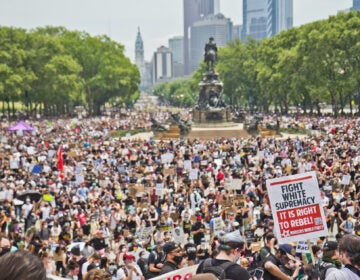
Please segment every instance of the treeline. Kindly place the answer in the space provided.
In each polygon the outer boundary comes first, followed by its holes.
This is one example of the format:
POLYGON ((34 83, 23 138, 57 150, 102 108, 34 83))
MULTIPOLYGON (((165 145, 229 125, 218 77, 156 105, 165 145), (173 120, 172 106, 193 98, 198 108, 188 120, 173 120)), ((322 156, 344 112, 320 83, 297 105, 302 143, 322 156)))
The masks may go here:
MULTIPOLYGON (((290 106, 299 106, 306 112, 319 113, 321 103, 331 104, 335 115, 342 113, 347 104, 352 112, 359 111, 360 107, 360 11, 353 11, 348 13, 341 13, 326 20, 318 21, 282 32, 276 36, 259 42, 249 39, 247 43, 236 40, 231 42, 225 47, 219 49, 217 69, 224 84, 224 94, 226 98, 227 104, 242 106, 261 111, 266 112, 273 108, 282 113, 288 113, 290 106)), ((202 62, 198 70, 188 82, 184 84, 186 90, 182 91, 177 85, 175 93, 180 92, 194 97, 194 92, 188 93, 188 83, 192 85, 192 90, 197 91, 196 85, 200 80, 204 66, 202 62)), ((155 92, 164 96, 169 96, 169 90, 175 88, 170 85, 160 85, 155 88, 155 92)), ((171 100, 176 100, 175 96, 171 96, 171 100)))
POLYGON ((111 40, 106 36, 93 37, 83 32, 69 31, 61 27, 47 27, 29 31, 23 29, 8 27, 0 27, 0 99, 3 105, 2 112, 10 110, 14 113, 17 102, 23 103, 29 112, 41 109, 45 115, 69 115, 75 106, 84 106, 91 116, 99 114, 101 106, 108 102, 127 102, 136 98, 138 94, 138 85, 140 81, 139 71, 124 54, 124 46, 111 40))

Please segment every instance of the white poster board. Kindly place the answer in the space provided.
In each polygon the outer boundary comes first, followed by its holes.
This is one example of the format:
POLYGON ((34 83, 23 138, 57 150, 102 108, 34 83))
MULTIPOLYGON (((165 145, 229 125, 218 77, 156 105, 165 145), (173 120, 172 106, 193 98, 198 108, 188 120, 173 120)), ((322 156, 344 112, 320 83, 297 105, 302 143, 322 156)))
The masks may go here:
POLYGON ((305 173, 271 179, 266 181, 266 183, 275 224, 275 231, 280 243, 292 242, 300 240, 312 239, 327 235, 328 233, 325 217, 321 202, 320 192, 317 179, 315 172, 305 173))
POLYGON ((163 192, 163 185, 164 187, 163 183, 159 183, 157 184, 156 185, 155 194, 159 196, 161 196, 163 192))

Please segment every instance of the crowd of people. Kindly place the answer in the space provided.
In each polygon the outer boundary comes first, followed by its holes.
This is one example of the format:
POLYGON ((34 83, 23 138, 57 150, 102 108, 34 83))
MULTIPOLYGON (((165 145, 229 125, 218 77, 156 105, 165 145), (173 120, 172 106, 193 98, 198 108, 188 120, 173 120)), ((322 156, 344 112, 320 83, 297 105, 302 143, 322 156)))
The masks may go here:
POLYGON ((0 226, 1 230, 0 251, 1 259, 26 250, 37 257, 48 276, 55 275, 70 279, 150 279, 178 269, 198 264, 197 273, 216 275, 218 279, 249 279, 253 277, 268 279, 313 278, 315 273, 324 279, 359 279, 360 259, 360 171, 359 118, 276 117, 264 116, 264 122, 280 121, 280 127, 300 127, 317 131, 316 136, 306 136, 236 139, 217 138, 212 140, 194 139, 155 140, 151 138, 134 137, 112 138, 114 130, 139 128, 130 119, 136 120, 141 128, 150 128, 152 117, 163 123, 167 113, 131 113, 116 118, 63 119, 31 121, 32 131, 8 132, 11 123, 1 123, 0 150, 0 226), (308 255, 295 253, 296 244, 277 244, 271 208, 265 180, 309 171, 316 171, 329 233, 310 248, 313 258, 308 255), (220 231, 213 221, 220 217, 222 222, 220 231))

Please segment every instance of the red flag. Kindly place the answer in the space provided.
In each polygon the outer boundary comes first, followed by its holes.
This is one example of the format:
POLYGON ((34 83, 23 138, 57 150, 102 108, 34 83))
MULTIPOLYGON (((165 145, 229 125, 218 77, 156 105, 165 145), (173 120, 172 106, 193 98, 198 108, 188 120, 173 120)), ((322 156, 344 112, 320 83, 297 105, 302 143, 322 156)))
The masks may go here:
POLYGON ((63 162, 62 147, 60 144, 57 154, 58 160, 58 171, 60 171, 60 176, 62 179, 64 175, 63 174, 64 169, 63 162))

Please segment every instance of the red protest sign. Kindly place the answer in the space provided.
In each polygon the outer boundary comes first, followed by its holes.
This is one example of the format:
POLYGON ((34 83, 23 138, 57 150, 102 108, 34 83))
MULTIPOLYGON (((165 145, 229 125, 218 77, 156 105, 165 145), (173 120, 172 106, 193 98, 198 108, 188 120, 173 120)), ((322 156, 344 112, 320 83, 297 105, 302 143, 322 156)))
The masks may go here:
POLYGON ((267 180, 267 187, 268 191, 275 224, 275 232, 280 242, 287 242, 298 241, 299 239, 308 239, 317 238, 328 234, 325 217, 321 204, 321 198, 315 171, 307 173, 300 174, 267 180))

